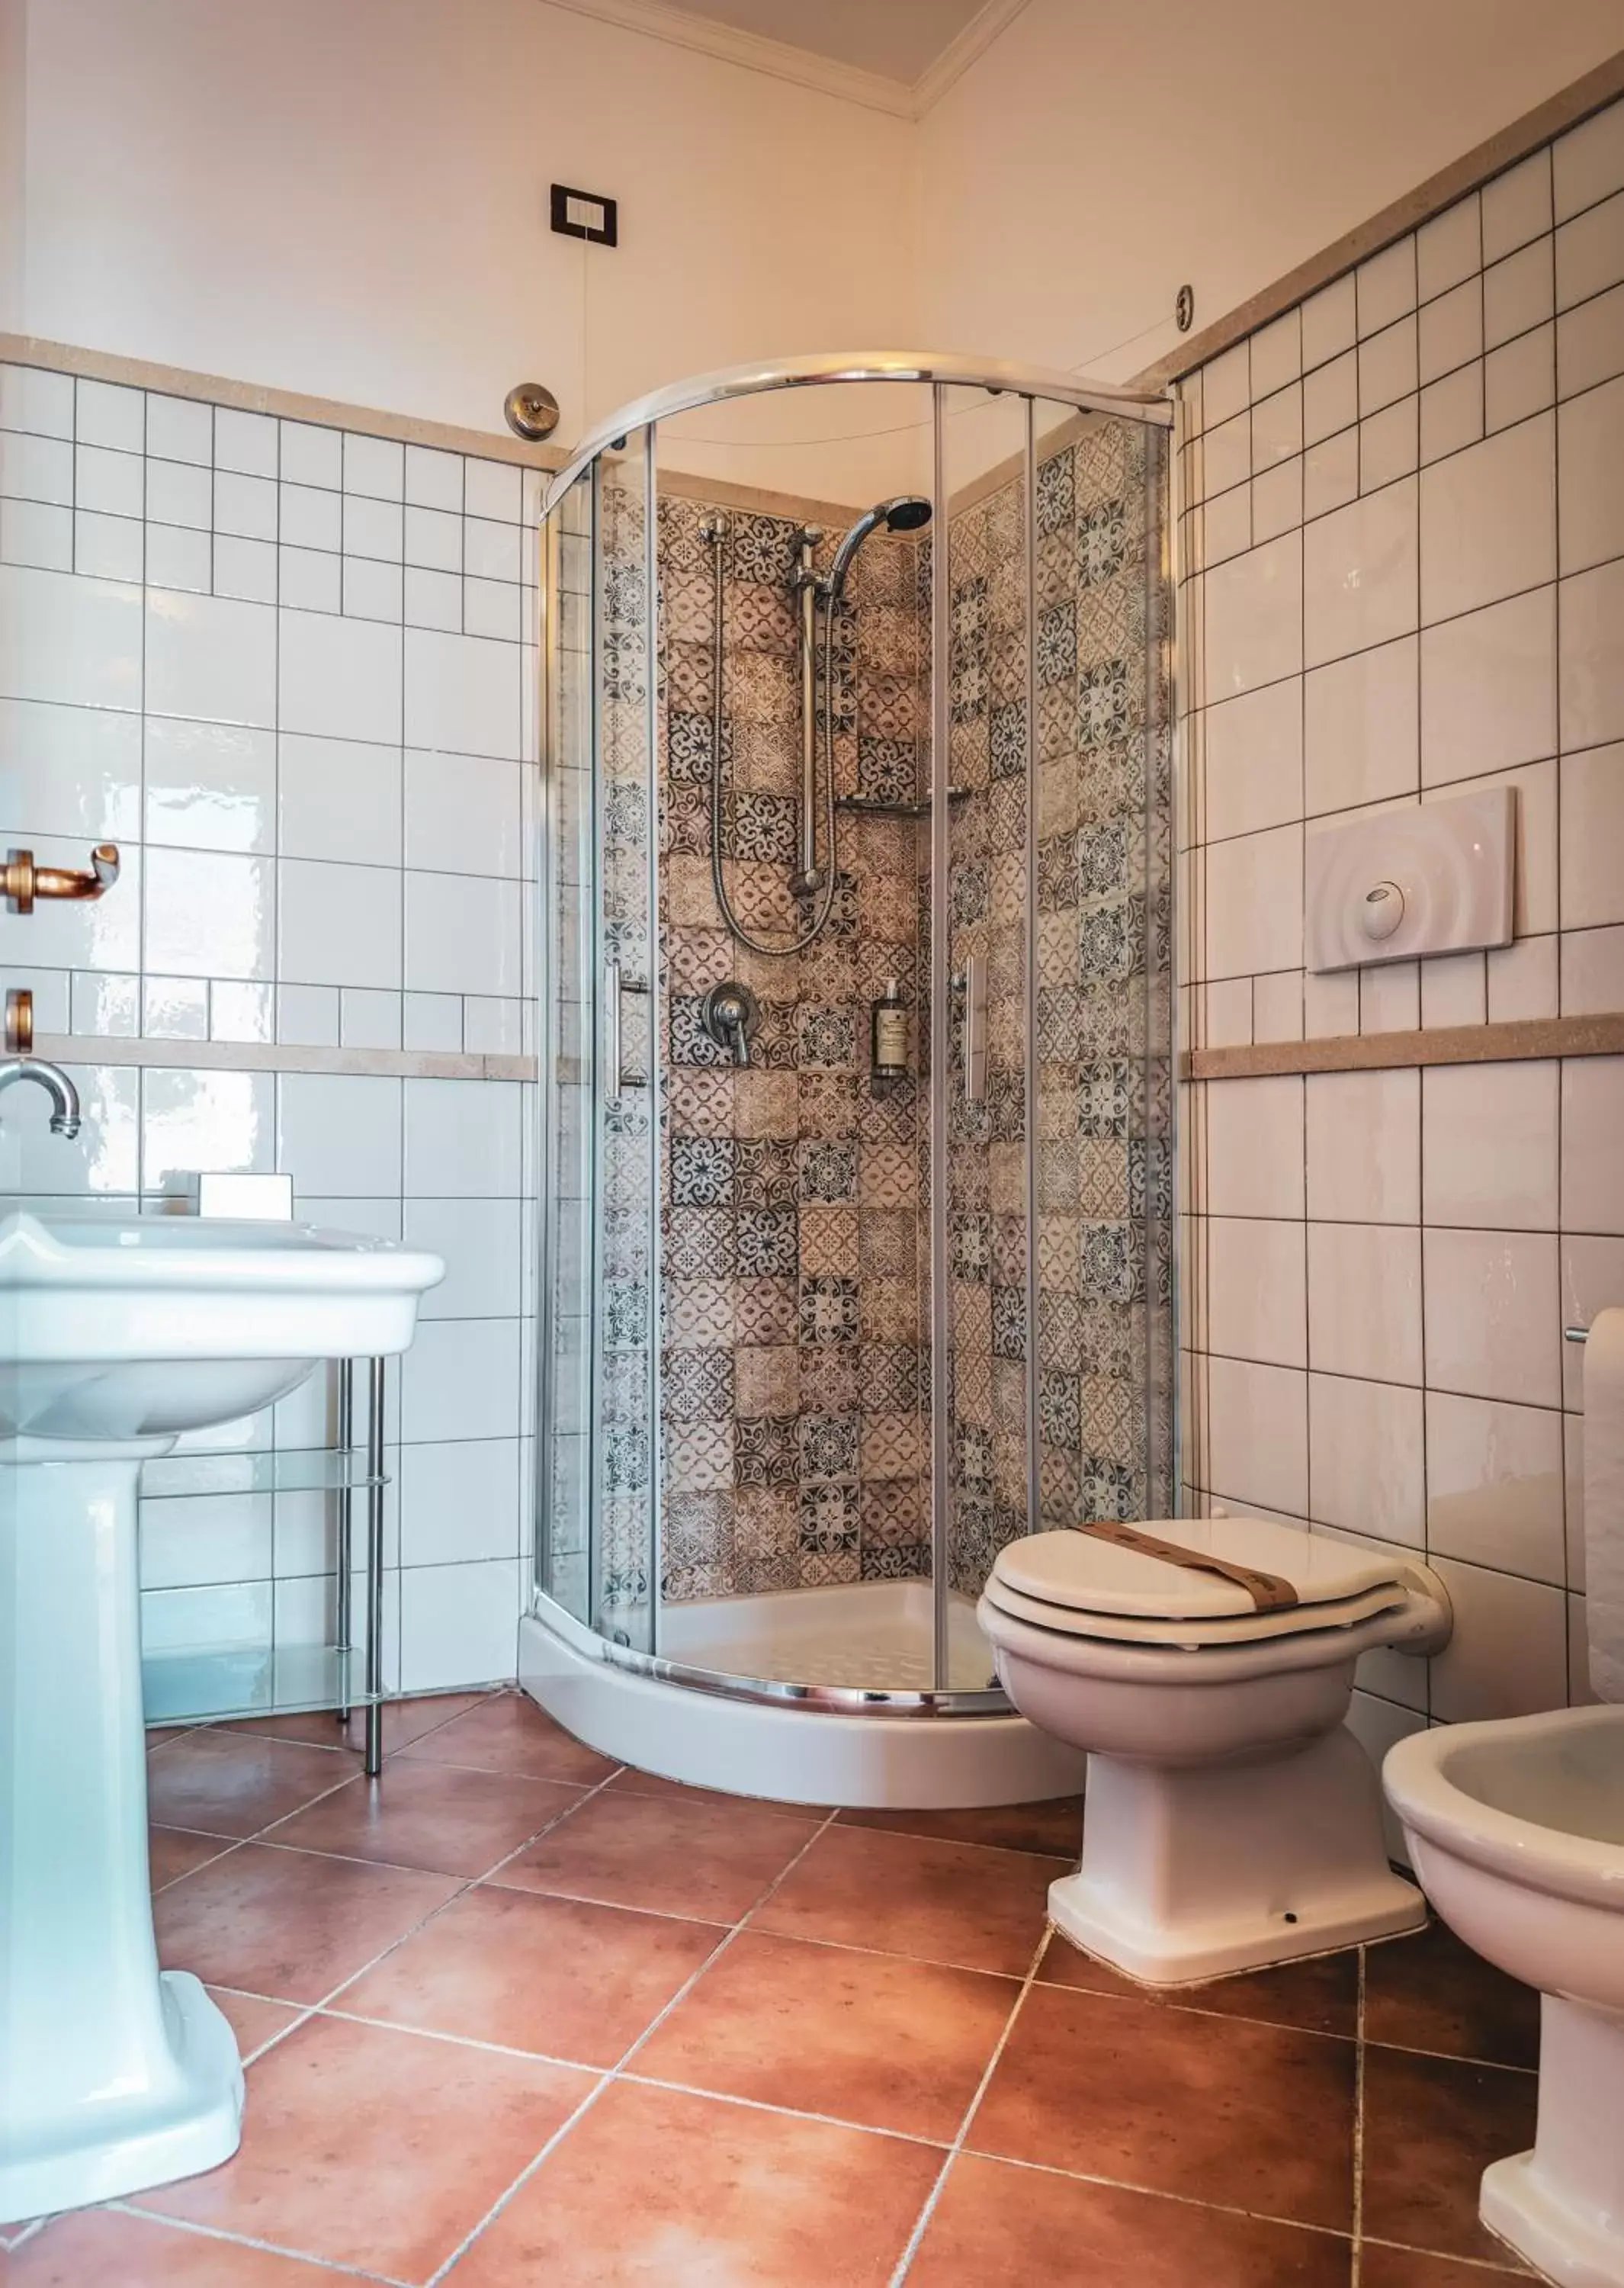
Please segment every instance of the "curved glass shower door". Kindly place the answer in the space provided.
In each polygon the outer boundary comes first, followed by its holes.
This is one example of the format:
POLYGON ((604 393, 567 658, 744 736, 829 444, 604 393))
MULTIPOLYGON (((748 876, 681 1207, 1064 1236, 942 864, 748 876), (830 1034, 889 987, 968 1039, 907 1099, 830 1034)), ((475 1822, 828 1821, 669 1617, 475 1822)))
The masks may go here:
POLYGON ((654 1651, 658 1606, 659 1127, 654 1012, 656 995, 651 544, 646 433, 595 463, 555 508, 543 532, 547 592, 545 846, 542 857, 543 973, 541 1041, 543 1259, 538 1575, 542 1587, 573 1617, 624 1648, 654 1651))

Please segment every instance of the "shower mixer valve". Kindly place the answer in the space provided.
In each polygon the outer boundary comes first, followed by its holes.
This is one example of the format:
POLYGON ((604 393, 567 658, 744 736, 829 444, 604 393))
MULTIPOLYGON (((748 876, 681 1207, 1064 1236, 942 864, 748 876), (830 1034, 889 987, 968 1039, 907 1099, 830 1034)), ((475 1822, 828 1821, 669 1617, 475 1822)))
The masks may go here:
POLYGON ((750 1064, 749 1035, 756 1029, 759 1017, 758 1002, 750 989, 739 981, 728 981, 712 986, 702 999, 701 1010, 701 1023, 711 1040, 729 1055, 734 1065, 743 1068, 750 1064))

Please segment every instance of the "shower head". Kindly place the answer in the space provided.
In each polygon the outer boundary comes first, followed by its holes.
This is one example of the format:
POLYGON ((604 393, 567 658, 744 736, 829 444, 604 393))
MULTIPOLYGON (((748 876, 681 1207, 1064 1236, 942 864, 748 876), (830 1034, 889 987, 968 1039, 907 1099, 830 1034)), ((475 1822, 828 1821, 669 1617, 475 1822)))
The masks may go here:
POLYGON ((923 528, 931 520, 933 511, 930 500, 919 496, 899 496, 875 504, 853 525, 840 542, 828 576, 826 592, 831 601, 840 598, 852 561, 862 544, 882 524, 891 533, 912 533, 923 528))

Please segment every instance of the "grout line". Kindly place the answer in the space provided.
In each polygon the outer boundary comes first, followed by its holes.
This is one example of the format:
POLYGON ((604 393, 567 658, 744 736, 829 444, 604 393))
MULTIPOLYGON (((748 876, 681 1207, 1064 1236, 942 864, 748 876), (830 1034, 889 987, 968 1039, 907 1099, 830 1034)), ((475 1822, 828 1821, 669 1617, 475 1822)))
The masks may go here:
MULTIPOLYGON (((381 2284, 381 2288, 412 2288, 412 2284, 393 2276, 357 2267, 338 2260, 300 2250, 151 2209, 131 2198, 103 2204, 103 2212, 139 2218, 147 2223, 167 2228, 205 2240, 255 2250, 287 2260, 309 2262, 313 2267, 324 2267, 344 2277, 381 2284)), ((69 2211, 44 2221, 52 2223, 78 2213, 96 2213, 92 2212, 69 2211)))
POLYGON ((955 2163, 962 2153, 971 2125, 1005 2050, 1052 1935, 1047 1924, 1034 1950, 1026 1972, 999 2037, 962 2118, 960 2125, 891 2277, 891 2288, 899 2288, 909 2272, 940 2200, 955 2163))
POLYGON ((1352 2246, 1350 2288, 1361 2288, 1362 2258, 1366 2085, 1367 1950, 1362 1944, 1357 1950, 1357 1998, 1354 2109, 1351 2158, 1351 2230, 1352 2246))

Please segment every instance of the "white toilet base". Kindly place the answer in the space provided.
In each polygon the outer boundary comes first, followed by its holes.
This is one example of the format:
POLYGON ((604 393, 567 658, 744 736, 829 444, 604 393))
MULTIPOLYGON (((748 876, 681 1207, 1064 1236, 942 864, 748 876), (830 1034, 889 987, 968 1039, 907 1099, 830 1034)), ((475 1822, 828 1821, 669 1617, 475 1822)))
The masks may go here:
POLYGON ((1050 1916, 1063 1935, 1141 1982, 1160 1986, 1198 1982, 1421 1928, 1428 1917, 1423 1896, 1387 1863, 1377 1777, 1358 1740, 1340 1728, 1291 1751, 1224 1766, 1163 1767, 1094 1754, 1089 1759, 1082 1858, 1079 1871, 1050 1887, 1050 1916))
POLYGON ((237 2147, 244 2093, 233 2029, 192 1974, 158 1970, 149 1893, 136 1551, 136 1474, 144 1453, 170 1442, 160 1439, 87 1451, 61 1443, 59 1458, 0 1459, 0 1863, 7 1887, 0 1920, 0 2223, 95 2203, 218 2165, 237 2147))
POLYGON ((1534 2149, 1493 2164, 1483 2175, 1480 2212, 1485 2224, 1560 2288, 1624 2288, 1624 2019, 1545 1995, 1542 1998, 1538 2127, 1534 2149))

